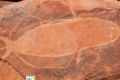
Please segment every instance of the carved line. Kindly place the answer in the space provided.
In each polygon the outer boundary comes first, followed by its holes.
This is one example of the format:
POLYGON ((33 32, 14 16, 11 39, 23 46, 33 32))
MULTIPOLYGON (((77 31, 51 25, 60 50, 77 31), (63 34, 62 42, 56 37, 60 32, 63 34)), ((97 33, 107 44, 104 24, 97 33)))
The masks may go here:
POLYGON ((11 65, 13 64, 11 64, 7 61, 0 58, 0 62, 1 61, 7 64, 11 67, 19 74, 20 74, 21 77, 24 78, 26 77, 18 70, 13 66, 11 65))
POLYGON ((63 69, 67 67, 67 65, 68 67, 71 62, 72 62, 74 55, 73 55, 71 60, 69 62, 65 67, 37 67, 30 63, 24 60, 23 58, 19 57, 19 54, 15 54, 17 57, 29 66, 33 68, 44 69, 49 69, 53 68, 51 69, 56 68, 63 69))

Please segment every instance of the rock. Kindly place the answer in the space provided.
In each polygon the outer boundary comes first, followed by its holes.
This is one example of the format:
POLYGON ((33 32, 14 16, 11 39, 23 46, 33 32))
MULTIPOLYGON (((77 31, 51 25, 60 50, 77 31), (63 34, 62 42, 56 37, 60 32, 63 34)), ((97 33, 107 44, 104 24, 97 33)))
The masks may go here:
POLYGON ((1 60, 0 63, 0 80, 23 80, 24 79, 23 76, 19 75, 20 74, 18 70, 17 72, 14 67, 13 67, 8 63, 4 61, 1 60))
POLYGON ((6 1, 4 1, 5 5, 1 6, 0 9, 0 60, 4 65, 0 67, 1 70, 3 70, 0 74, 0 79, 5 80, 14 80, 12 79, 24 80, 25 76, 30 75, 36 75, 37 80, 95 80, 116 80, 120 79, 120 72, 119 68, 120 62, 119 58, 120 54, 120 27, 119 29, 120 23, 120 12, 119 1, 107 0, 74 0, 76 1, 68 0, 25 0, 17 2, 11 2, 8 6, 6 1), (10 71, 11 76, 4 72, 6 70, 10 71), (19 78, 16 78, 16 73, 18 73, 19 78))
POLYGON ((14 2, 4 1, 0 1, 0 8, 8 5, 14 2))

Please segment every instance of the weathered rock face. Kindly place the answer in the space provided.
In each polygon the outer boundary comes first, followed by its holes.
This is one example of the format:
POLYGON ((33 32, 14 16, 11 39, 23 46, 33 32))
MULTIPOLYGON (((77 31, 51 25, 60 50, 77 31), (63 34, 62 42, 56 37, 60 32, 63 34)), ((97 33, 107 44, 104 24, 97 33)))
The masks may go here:
POLYGON ((10 67, 12 66, 4 61, 0 61, 0 80, 24 80, 24 77, 20 75, 21 74, 17 72, 14 67, 10 67))
POLYGON ((12 2, 6 1, 0 1, 0 8, 5 6, 11 3, 12 2))
POLYGON ((76 1, 70 0, 24 0, 19 2, 12 2, 0 1, 0 4, 3 3, 5 4, 0 5, 0 62, 0 80, 24 80, 26 75, 36 75, 37 80, 120 80, 120 38, 119 40, 120 34, 120 1, 108 0, 74 0, 76 1))

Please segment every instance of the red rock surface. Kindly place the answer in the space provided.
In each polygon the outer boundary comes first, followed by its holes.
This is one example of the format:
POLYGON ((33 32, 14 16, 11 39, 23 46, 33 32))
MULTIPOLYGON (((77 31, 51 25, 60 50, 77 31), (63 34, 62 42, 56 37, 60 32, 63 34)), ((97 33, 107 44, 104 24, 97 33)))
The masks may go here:
POLYGON ((37 80, 119 80, 120 78, 120 33, 120 3, 119 1, 109 0, 74 0, 76 1, 70 0, 25 0, 18 2, 10 2, 9 4, 5 1, 0 3, 4 3, 0 8, 0 66, 0 80, 25 80, 25 75, 36 75, 37 80), (8 71, 11 73, 6 73, 8 71))
POLYGON ((0 80, 24 80, 24 77, 19 74, 15 69, 16 68, 11 67, 11 65, 3 61, 0 61, 0 80))
POLYGON ((5 1, 0 1, 0 8, 8 5, 12 3, 13 2, 5 1))

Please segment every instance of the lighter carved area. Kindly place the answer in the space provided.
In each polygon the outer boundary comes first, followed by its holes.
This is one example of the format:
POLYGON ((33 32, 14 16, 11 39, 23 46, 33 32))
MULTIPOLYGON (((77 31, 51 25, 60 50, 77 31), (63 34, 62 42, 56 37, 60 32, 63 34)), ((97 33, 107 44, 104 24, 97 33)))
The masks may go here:
MULTIPOLYGON (((7 49, 6 54, 1 58, 5 59, 10 56, 11 52, 15 52, 16 54, 17 55, 22 54, 20 55, 26 56, 30 55, 33 56, 32 60, 34 61, 30 63, 30 62, 24 59, 24 57, 18 56, 19 60, 20 59, 26 64, 34 68, 63 68, 69 65, 72 59, 70 60, 68 59, 66 63, 64 63, 64 59, 62 64, 60 64, 56 63, 61 61, 62 58, 66 58, 66 56, 71 56, 72 58, 73 54, 74 54, 79 51, 79 52, 83 49, 90 47, 92 47, 106 44, 114 41, 118 39, 120 35, 120 31, 119 27, 115 24, 111 22, 95 18, 76 18, 74 19, 66 19, 59 21, 55 23, 53 22, 49 22, 48 24, 44 24, 33 29, 27 32, 17 40, 15 41, 11 41, 3 37, 0 37, 0 39, 4 41, 7 45, 6 47, 7 49), (43 63, 40 64, 39 65, 33 64, 38 56, 43 63), (48 64, 44 65, 44 63, 43 65, 45 58, 48 58, 51 57, 51 59, 48 59, 48 64), (53 62, 52 66, 49 66, 50 63, 49 62, 53 62), (57 59, 57 57, 61 58, 61 59, 57 59), (17 54, 18 53, 20 54, 17 54), (54 60, 55 59, 57 60, 54 60)), ((79 59, 80 54, 77 54, 77 55, 79 59)), ((77 63, 79 63, 79 61, 77 58, 77 63)))
POLYGON ((52 23, 44 24, 33 29, 27 32, 21 37, 17 40, 15 41, 11 41, 3 37, 0 37, 1 40, 5 41, 5 42, 7 45, 7 51, 5 55, 4 54, 3 59, 7 58, 10 54, 10 52, 14 52, 22 54, 29 55, 45 57, 57 57, 70 55, 79 50, 82 49, 89 47, 106 44, 110 42, 114 41, 119 38, 120 34, 120 30, 118 26, 115 24, 111 22, 95 18, 77 18, 75 19, 65 19, 64 22, 62 21, 56 23, 52 23))
POLYGON ((104 44, 113 41, 118 38, 120 34, 120 30, 118 26, 115 24, 111 23, 111 22, 98 19, 92 18, 87 18, 85 19, 79 18, 71 20, 64 20, 64 22, 53 23, 49 23, 44 25, 42 25, 30 31, 29 31, 20 38, 17 41, 13 42, 13 46, 12 47, 14 52, 15 52, 28 55, 32 55, 48 57, 55 57, 67 55, 70 55, 71 53, 86 47, 89 47, 104 44))

